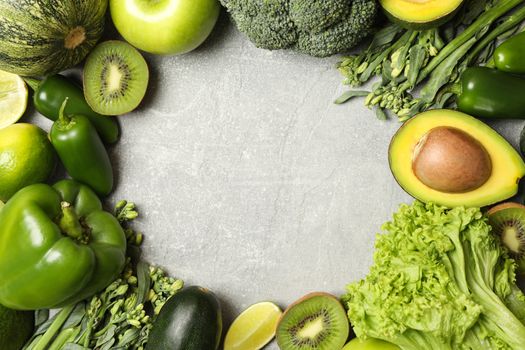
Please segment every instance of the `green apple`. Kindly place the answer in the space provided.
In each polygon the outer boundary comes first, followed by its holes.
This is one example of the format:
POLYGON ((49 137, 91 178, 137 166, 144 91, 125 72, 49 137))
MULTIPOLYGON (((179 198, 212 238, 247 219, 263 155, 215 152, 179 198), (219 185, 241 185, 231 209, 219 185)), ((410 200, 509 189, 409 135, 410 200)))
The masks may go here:
POLYGON ((125 40, 141 50, 156 54, 179 54, 186 53, 195 49, 209 36, 217 21, 220 10, 219 0, 110 0, 110 6, 111 16, 116 27, 125 40))
POLYGON ((346 345, 342 350, 401 350, 398 346, 381 340, 369 338, 365 340, 361 340, 357 338, 355 338, 346 345))

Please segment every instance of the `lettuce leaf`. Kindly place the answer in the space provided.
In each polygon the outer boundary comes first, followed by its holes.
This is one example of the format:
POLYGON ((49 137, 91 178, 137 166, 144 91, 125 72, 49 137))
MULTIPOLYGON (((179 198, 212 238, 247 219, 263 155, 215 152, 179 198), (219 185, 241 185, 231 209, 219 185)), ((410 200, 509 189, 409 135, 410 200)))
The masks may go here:
POLYGON ((478 208, 460 208, 450 209, 433 204, 425 204, 417 201, 410 205, 403 205, 390 222, 383 225, 385 233, 377 236, 374 263, 367 278, 347 286, 347 294, 342 298, 348 308, 348 315, 357 335, 364 338, 369 337, 382 339, 396 344, 404 350, 489 349, 523 349, 525 342, 525 298, 515 283, 515 264, 493 234, 487 220, 478 208))

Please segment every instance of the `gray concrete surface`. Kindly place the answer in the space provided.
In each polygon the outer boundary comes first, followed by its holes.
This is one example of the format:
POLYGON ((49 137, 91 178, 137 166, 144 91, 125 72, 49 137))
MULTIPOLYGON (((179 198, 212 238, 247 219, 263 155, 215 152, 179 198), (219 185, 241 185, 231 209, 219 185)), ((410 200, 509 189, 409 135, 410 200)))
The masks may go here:
MULTIPOLYGON (((380 122, 359 100, 338 107, 331 102, 344 91, 339 74, 334 68, 337 58, 316 59, 290 52, 272 52, 256 49, 224 19, 211 37, 198 51, 179 57, 147 57, 152 73, 148 97, 139 110, 121 118, 122 139, 111 151, 118 175, 118 186, 110 200, 129 199, 138 205, 141 216, 136 225, 145 235, 144 251, 146 259, 167 269, 190 285, 206 286, 217 293, 223 303, 226 326, 242 310, 255 302, 271 300, 284 307, 309 291, 324 291, 339 294, 344 292, 345 285, 364 276, 371 264, 375 234, 401 203, 411 200, 396 183, 390 173, 387 160, 387 150, 390 139, 400 125, 397 121, 380 122)), ((516 143, 521 122, 497 124, 498 129, 516 143)), ((268 349, 278 349, 274 343, 268 349)))

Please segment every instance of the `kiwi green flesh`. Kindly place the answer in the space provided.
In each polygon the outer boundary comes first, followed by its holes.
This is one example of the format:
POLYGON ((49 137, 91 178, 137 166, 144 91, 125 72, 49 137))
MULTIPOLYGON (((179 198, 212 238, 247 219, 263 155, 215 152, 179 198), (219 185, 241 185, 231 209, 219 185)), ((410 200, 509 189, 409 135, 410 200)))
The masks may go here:
POLYGON ((495 234, 500 236, 503 243, 509 250, 512 256, 517 259, 521 259, 525 254, 525 207, 509 207, 489 213, 489 221, 495 234))
POLYGON ((84 84, 86 99, 89 105, 97 112, 104 115, 119 115, 127 113, 135 109, 141 102, 146 92, 149 76, 147 64, 141 54, 129 44, 118 41, 108 41, 97 46, 87 59, 84 71, 84 84))
POLYGON ((349 329, 349 322, 342 306, 336 298, 320 295, 305 299, 294 305, 284 314, 282 319, 279 324, 277 331, 277 341, 281 350, 328 350, 341 349, 344 345, 348 337, 349 329))

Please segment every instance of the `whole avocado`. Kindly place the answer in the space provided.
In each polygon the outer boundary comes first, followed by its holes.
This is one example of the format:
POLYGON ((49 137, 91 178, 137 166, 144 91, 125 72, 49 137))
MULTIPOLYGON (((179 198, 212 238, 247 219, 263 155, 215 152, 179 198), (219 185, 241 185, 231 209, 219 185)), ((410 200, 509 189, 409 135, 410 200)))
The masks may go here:
POLYGON ((34 327, 34 312, 22 311, 17 311, 6 308, 0 304, 0 349, 5 350, 19 350, 32 335, 34 327))
POLYGON ((147 345, 145 350, 157 350, 161 349, 178 350, 214 350, 218 349, 222 332, 222 317, 220 303, 214 294, 208 290, 200 287, 189 287, 170 298, 162 308, 150 333, 147 345))
POLYGON ((357 45, 365 38, 372 33, 375 24, 379 6, 376 0, 220 0, 231 15, 239 30, 245 34, 257 47, 271 50, 282 49, 292 49, 317 57, 324 57, 348 51, 357 45))

